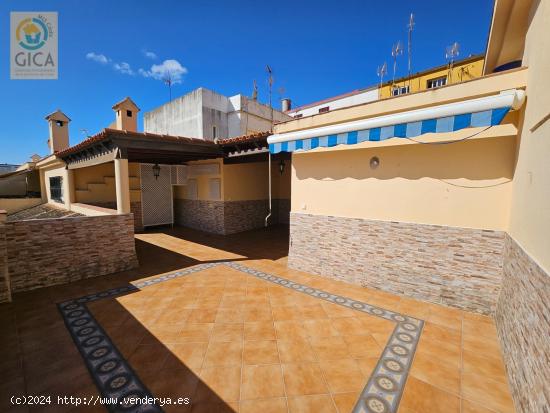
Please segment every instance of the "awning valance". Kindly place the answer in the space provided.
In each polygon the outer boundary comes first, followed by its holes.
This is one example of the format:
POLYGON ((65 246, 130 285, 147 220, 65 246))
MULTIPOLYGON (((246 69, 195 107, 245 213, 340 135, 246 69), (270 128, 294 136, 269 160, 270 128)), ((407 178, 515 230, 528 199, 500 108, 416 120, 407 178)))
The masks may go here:
POLYGON ((451 132, 470 127, 486 127, 500 124, 509 110, 521 108, 524 98, 524 91, 515 89, 501 92, 500 94, 486 97, 387 115, 333 125, 273 135, 268 137, 269 149, 271 153, 305 151, 321 147, 332 147, 338 145, 350 145, 368 141, 380 141, 391 138, 410 138, 429 133, 440 133, 451 132))

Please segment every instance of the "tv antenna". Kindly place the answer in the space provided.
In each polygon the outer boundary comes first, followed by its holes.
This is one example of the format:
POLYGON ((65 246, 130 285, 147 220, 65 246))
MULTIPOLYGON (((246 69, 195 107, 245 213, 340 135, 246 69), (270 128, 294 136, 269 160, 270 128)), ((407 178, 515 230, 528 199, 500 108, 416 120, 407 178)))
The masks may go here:
POLYGON ((80 132, 86 136, 87 137, 89 137, 90 136, 87 129, 83 128, 79 130, 81 131, 80 132))
POLYGON ((378 66, 377 71, 377 76, 378 76, 380 80, 379 95, 379 99, 380 97, 384 76, 387 74, 387 63, 385 62, 381 65, 383 66, 378 66))
POLYGON ((169 92, 169 100, 171 103, 172 98, 171 89, 173 82, 170 72, 168 72, 163 80, 166 85, 168 86, 169 92))
POLYGON ((459 49, 460 47, 458 42, 454 42, 452 45, 447 47, 446 50, 446 59, 448 60, 449 70, 448 76, 449 78, 449 83, 452 83, 452 72, 455 58, 459 55, 459 49))
POLYGON ((414 20, 414 15, 412 12, 410 15, 408 26, 407 24, 408 30, 408 67, 409 87, 410 89, 410 87, 412 72, 412 63, 411 65, 412 57, 412 34, 415 23, 414 20))
POLYGON ((258 88, 256 80, 254 78, 253 83, 253 88, 252 99, 253 101, 257 101, 258 95, 258 88))
POLYGON ((394 60, 393 69, 393 77, 392 84, 395 84, 395 80, 397 64, 397 57, 403 54, 403 49, 402 45, 400 41, 397 42, 397 43, 392 46, 392 56, 394 60))
POLYGON ((273 130, 273 118, 274 116, 272 102, 272 89, 274 81, 273 78, 273 72, 270 66, 266 64, 266 71, 268 74, 269 97, 269 106, 271 109, 271 124, 273 130))

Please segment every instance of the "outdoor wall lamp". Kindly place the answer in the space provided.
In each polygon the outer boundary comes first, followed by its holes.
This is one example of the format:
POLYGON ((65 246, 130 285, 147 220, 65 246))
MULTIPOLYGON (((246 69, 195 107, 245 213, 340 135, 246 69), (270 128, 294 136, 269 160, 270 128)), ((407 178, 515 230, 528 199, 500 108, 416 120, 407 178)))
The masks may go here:
POLYGON ((285 164, 284 160, 281 159, 279 163, 279 169, 281 176, 283 173, 285 168, 285 164))
POLYGON ((153 167, 152 166, 154 176, 156 180, 157 180, 160 174, 160 167, 157 162, 153 167))
POLYGON ((379 167, 380 162, 379 158, 375 156, 370 159, 370 165, 371 169, 375 169, 379 167))

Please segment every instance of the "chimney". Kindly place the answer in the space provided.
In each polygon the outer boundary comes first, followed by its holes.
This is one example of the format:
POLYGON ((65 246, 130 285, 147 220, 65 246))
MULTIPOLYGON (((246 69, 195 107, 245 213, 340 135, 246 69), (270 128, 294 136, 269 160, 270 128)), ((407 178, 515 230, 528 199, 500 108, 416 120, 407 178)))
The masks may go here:
POLYGON ((289 98, 283 98, 281 102, 282 104, 282 110, 283 112, 287 112, 287 111, 291 110, 291 99, 289 98))
POLYGON ((136 132, 137 130, 137 115, 140 110, 130 97, 126 97, 126 98, 119 102, 115 104, 112 108, 115 112, 115 128, 119 130, 124 130, 136 132))
POLYGON ((68 127, 71 120, 59 109, 45 117, 49 125, 49 134, 48 145, 52 154, 65 149, 69 147, 69 138, 68 127))

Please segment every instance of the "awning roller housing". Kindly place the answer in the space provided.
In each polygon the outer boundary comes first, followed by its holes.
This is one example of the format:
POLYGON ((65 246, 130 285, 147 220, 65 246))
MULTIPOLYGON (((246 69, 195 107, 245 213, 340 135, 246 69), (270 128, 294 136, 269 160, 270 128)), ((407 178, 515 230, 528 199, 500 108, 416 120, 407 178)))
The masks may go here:
POLYGON ((381 116, 366 119, 304 130, 273 135, 268 138, 270 153, 288 152, 313 149, 317 147, 329 147, 344 144, 354 144, 366 141, 379 141, 395 137, 400 138, 406 138, 418 136, 427 133, 439 133, 450 132, 470 127, 479 127, 495 125, 499 124, 510 109, 519 109, 523 103, 525 91, 513 89, 501 92, 500 94, 481 98, 381 116))

